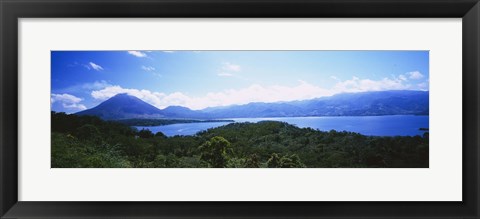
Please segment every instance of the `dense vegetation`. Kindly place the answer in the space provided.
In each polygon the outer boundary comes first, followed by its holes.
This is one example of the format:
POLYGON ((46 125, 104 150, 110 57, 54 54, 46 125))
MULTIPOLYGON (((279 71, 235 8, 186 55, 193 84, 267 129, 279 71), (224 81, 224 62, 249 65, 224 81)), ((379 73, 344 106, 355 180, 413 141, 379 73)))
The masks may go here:
POLYGON ((129 126, 159 126, 172 124, 183 123, 198 123, 219 122, 235 122, 232 120, 201 120, 181 119, 123 119, 121 120, 116 120, 116 121, 129 126))
POLYGON ((429 152, 428 133, 423 136, 405 137, 372 137, 350 132, 341 132, 335 131, 323 132, 308 128, 301 128, 282 122, 267 121, 255 123, 234 123, 200 132, 193 136, 181 136, 167 137, 161 133, 154 134, 147 130, 136 130, 124 124, 112 121, 104 121, 96 117, 71 115, 52 112, 52 168, 91 167, 109 167, 113 168, 130 167, 156 168, 233 167, 246 168, 269 167, 273 168, 302 167, 316 168, 341 167, 350 167, 354 168, 365 167, 428 167, 429 152))

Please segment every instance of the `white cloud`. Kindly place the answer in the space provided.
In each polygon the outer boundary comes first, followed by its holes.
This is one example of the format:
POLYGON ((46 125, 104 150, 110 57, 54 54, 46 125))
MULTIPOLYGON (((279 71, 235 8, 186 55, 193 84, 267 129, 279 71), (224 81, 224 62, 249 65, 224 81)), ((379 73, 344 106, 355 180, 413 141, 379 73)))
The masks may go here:
POLYGON ((73 103, 77 103, 81 101, 82 101, 82 99, 72 95, 68 94, 53 94, 52 92, 51 97, 51 102, 53 103, 58 101, 60 102, 73 103))
POLYGON ((223 77, 231 77, 234 75, 230 73, 220 72, 222 73, 218 73, 217 75, 223 77))
POLYGON ((403 84, 403 80, 399 79, 392 79, 386 78, 377 81, 368 79, 360 79, 357 77, 352 77, 352 79, 341 82, 339 82, 334 86, 333 91, 334 93, 349 92, 359 92, 370 91, 393 90, 398 90, 409 89, 411 85, 403 84))
POLYGON ((408 72, 407 75, 409 75, 409 78, 412 79, 416 80, 419 79, 423 78, 423 75, 418 71, 414 71, 412 72, 408 72))
POLYGON ((221 70, 217 75, 221 77, 232 77, 236 75, 232 73, 235 72, 239 72, 241 71, 241 67, 238 65, 227 62, 223 62, 225 63, 222 63, 221 70))
POLYGON ((134 56, 142 58, 143 57, 147 57, 147 54, 144 53, 139 51, 128 51, 129 54, 134 56))
POLYGON ((155 68, 151 66, 141 66, 142 69, 146 71, 150 72, 155 70, 155 68))
POLYGON ((85 83, 81 85, 81 88, 87 90, 100 89, 111 85, 104 80, 100 80, 102 81, 97 81, 90 83, 85 83))
POLYGON ((226 62, 222 64, 222 70, 226 71, 230 71, 237 72, 241 71, 241 66, 239 65, 234 64, 227 62, 226 62))
POLYGON ((61 103, 61 104, 64 108, 76 110, 84 110, 87 108, 82 104, 79 103, 84 99, 68 94, 64 93, 65 94, 53 94, 52 92, 51 97, 51 104, 56 103, 56 102, 61 103))
POLYGON ((397 78, 403 81, 408 81, 410 79, 417 80, 423 78, 423 74, 422 74, 418 71, 414 71, 412 72, 408 72, 404 74, 400 74, 397 78))
POLYGON ((165 53, 174 53, 174 51, 162 51, 165 53))
POLYGON ((71 103, 73 104, 62 103, 62 106, 65 108, 75 110, 83 110, 87 109, 85 105, 81 104, 71 103))
POLYGON ((418 84, 417 83, 418 88, 422 89, 423 90, 427 90, 428 86, 428 83, 427 82, 423 82, 418 84))
POLYGON ((95 70, 98 71, 104 70, 103 67, 99 65, 92 62, 89 62, 89 66, 95 70))
POLYGON ((339 79, 335 76, 330 76, 331 79, 336 80, 338 81, 339 79))
POLYGON ((141 69, 147 72, 149 72, 153 75, 157 77, 162 77, 162 75, 158 73, 155 72, 156 69, 154 67, 150 66, 141 66, 141 69))
POLYGON ((67 64, 67 67, 75 67, 79 65, 81 65, 76 61, 71 64, 67 64))

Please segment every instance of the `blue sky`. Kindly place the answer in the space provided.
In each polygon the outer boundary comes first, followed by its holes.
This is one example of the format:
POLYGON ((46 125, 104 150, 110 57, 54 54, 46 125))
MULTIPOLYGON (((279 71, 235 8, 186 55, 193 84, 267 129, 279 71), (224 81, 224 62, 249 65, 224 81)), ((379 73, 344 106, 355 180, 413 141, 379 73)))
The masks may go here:
POLYGON ((270 102, 309 99, 345 92, 355 92, 389 90, 428 90, 429 78, 429 51, 51 51, 51 92, 52 110, 71 113, 94 107, 103 101, 119 93, 129 93, 161 109, 171 105, 179 105, 194 109, 235 104, 245 104, 251 102, 270 102))

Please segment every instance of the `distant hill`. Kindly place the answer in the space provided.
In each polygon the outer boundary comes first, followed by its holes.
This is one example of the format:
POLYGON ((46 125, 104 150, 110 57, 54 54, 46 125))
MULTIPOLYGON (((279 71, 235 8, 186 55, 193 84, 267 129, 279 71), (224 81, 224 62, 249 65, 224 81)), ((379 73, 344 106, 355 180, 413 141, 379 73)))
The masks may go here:
POLYGON ((179 119, 203 119, 209 117, 205 113, 198 111, 190 110, 189 108, 178 106, 170 106, 162 110, 155 107, 134 96, 126 94, 118 94, 114 96, 95 107, 76 113, 76 115, 88 115, 97 116, 105 120, 141 119, 172 119, 170 118, 179 119))
POLYGON ((311 100, 299 101, 291 104, 298 106, 308 110, 304 112, 306 116, 366 116, 389 115, 429 115, 429 91, 395 90, 393 91, 380 91, 372 92, 350 93, 344 93, 322 98, 315 99, 311 100))
POLYGON ((162 110, 162 112, 166 117, 173 118, 181 118, 198 119, 202 119, 207 118, 210 116, 206 113, 201 111, 196 110, 192 110, 186 107, 178 106, 170 106, 162 110))
POLYGON ((170 106, 161 110, 133 96, 125 94, 119 94, 107 100, 96 107, 77 113, 77 115, 94 115, 107 120, 130 119, 136 118, 155 119, 169 118, 170 119, 216 119, 220 118, 271 117, 314 116, 368 116, 391 115, 428 115, 429 111, 429 91, 419 91, 399 90, 397 91, 381 91, 337 94, 332 96, 299 101, 267 103, 250 103, 242 105, 236 105, 217 107, 212 107, 201 110, 192 110, 186 107, 176 106, 170 106))
POLYGON ((338 94, 332 96, 300 101, 265 103, 251 103, 243 105, 237 105, 225 107, 212 108, 208 108, 204 110, 212 116, 216 118, 231 118, 254 117, 281 117, 304 116, 367 116, 390 115, 428 115, 429 111, 429 91, 410 91, 402 90, 400 91, 382 91, 338 94))
POLYGON ((165 116, 161 110, 147 103, 136 97, 126 94, 118 94, 103 102, 97 106, 93 108, 89 109, 76 113, 78 115, 90 115, 97 116, 103 119, 108 120, 128 119, 135 118, 164 118, 165 116))
POLYGON ((300 107, 295 105, 288 102, 282 103, 266 103, 256 102, 254 103, 250 103, 243 105, 234 105, 225 107, 213 108, 209 108, 204 110, 212 117, 217 118, 239 118, 262 117, 277 117, 300 116, 305 115, 306 110, 300 107))

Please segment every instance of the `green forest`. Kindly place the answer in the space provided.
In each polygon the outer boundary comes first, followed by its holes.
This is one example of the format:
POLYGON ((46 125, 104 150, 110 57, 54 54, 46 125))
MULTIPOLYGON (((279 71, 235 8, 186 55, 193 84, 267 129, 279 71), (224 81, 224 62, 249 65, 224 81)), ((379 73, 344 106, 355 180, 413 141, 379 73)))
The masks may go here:
POLYGON ((387 137, 367 136, 351 132, 343 132, 332 130, 327 132, 315 130, 310 128, 299 128, 284 122, 266 121, 255 123, 234 123, 200 132, 192 136, 178 136, 168 137, 159 132, 155 134, 148 130, 138 130, 120 122, 112 121, 105 121, 93 116, 81 116, 52 112, 51 117, 51 168, 58 168, 429 168, 429 142, 428 131, 422 136, 405 136, 387 137))

